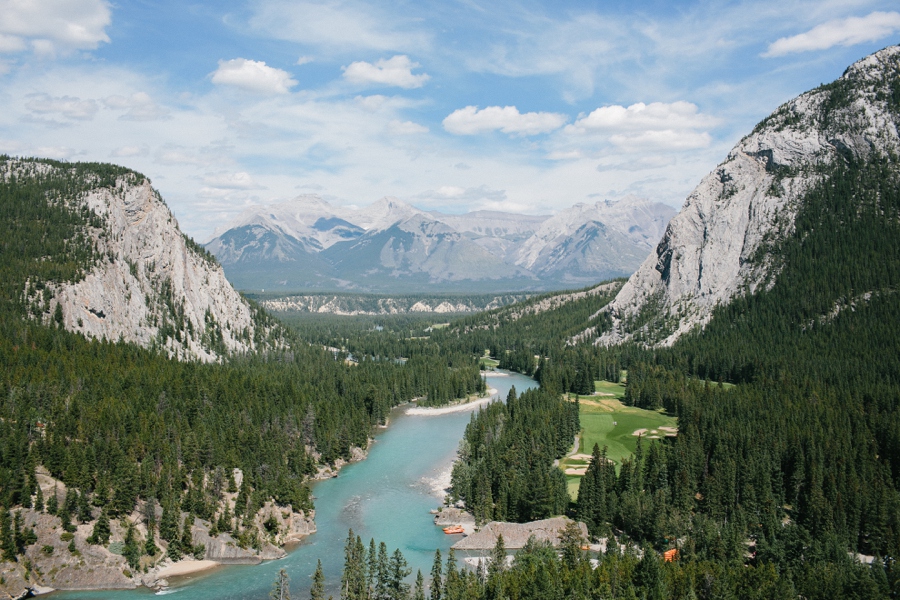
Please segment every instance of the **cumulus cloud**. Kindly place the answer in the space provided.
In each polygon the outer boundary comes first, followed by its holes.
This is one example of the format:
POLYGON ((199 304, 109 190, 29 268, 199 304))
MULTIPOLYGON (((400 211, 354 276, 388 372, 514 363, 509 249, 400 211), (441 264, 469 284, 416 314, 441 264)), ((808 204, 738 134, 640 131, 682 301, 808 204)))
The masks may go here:
POLYGON ((144 121, 148 121, 161 119, 167 116, 167 111, 161 107, 147 94, 143 92, 138 92, 128 97, 117 95, 110 96, 104 99, 104 104, 107 108, 127 111, 119 118, 123 120, 144 121))
POLYGON ((598 108, 585 117, 578 119, 570 130, 585 130, 630 131, 667 129, 672 130, 702 128, 718 124, 715 118, 699 113, 697 106, 689 102, 679 101, 672 103, 655 102, 650 104, 637 103, 627 107, 615 105, 598 108))
POLYGON ((762 57, 775 57, 787 54, 826 49, 836 46, 847 46, 876 41, 900 31, 900 12, 873 12, 863 17, 851 17, 829 21, 813 28, 807 32, 789 37, 781 38, 771 44, 762 57))
POLYGON ((615 105, 598 108, 566 128, 566 134, 596 134, 607 135, 610 143, 625 149, 635 149, 656 148, 679 150, 705 147, 709 145, 712 138, 707 132, 701 130, 718 124, 718 119, 700 112, 697 106, 688 102, 679 101, 672 103, 637 103, 627 107, 615 105))
POLYGON ((106 0, 31 0, 23 1, 4 2, 0 14, 0 51, 15 52, 25 50, 29 45, 39 54, 52 54, 58 51, 85 50, 94 49, 102 42, 110 42, 105 30, 111 21, 111 10, 106 0))
POLYGON ((561 127, 567 119, 565 115, 555 113, 541 112, 520 113, 515 106, 500 107, 496 105, 479 110, 476 106, 468 106, 452 113, 443 120, 443 126, 448 132, 459 135, 473 135, 489 131, 498 130, 509 134, 532 135, 551 132, 561 127))
POLYGON ((218 68, 212 75, 213 83, 232 86, 255 92, 269 94, 287 94, 297 83, 287 71, 267 66, 265 62, 238 58, 229 60, 219 60, 218 68))
POLYGON ((405 55, 398 55, 388 59, 381 59, 373 64, 362 61, 353 62, 349 66, 344 68, 343 76, 348 81, 359 84, 369 84, 393 86, 409 89, 422 87, 431 77, 424 73, 414 75, 411 71, 421 65, 412 61, 405 55))
POLYGON ((46 94, 32 94, 27 97, 26 104, 27 108, 33 113, 44 115, 58 115, 70 120, 89 120, 93 119, 98 110, 98 104, 93 100, 89 99, 85 100, 75 97, 66 96, 58 97, 52 97, 46 94))
POLYGON ((391 120, 388 125, 388 131, 393 134, 398 135, 412 135, 426 133, 430 130, 427 127, 411 121, 407 121, 391 120))

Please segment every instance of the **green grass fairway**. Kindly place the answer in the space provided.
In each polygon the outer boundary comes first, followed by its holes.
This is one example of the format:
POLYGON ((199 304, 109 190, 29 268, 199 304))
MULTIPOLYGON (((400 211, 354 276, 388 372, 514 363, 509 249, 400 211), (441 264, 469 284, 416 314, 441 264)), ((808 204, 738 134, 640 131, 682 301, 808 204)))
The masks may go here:
MULTIPOLYGON (((635 432, 643 430, 643 441, 645 445, 655 439, 661 439, 672 433, 677 426, 675 417, 671 417, 661 412, 645 410, 623 405, 620 400, 624 393, 624 386, 603 381, 595 383, 595 389, 603 395, 587 396, 580 396, 580 418, 582 429, 579 446, 576 455, 590 455, 595 444, 608 447, 607 456, 619 466, 622 459, 631 455, 635 450, 638 438, 635 432), (659 428, 672 428, 669 431, 659 428)), ((560 461, 560 467, 564 470, 582 468, 588 465, 588 457, 569 456, 560 461)), ((577 497, 577 491, 581 476, 568 474, 567 479, 569 492, 573 499, 577 497)))
POLYGON ((483 357, 478 360, 480 360, 480 364, 483 369, 490 369, 495 368, 499 365, 499 361, 496 360, 489 357, 483 357))
MULTIPOLYGON (((601 397, 612 397, 618 399, 623 398, 625 393, 625 384, 613 383, 609 381, 595 381, 594 384, 595 390, 601 397)), ((590 397, 582 397, 588 399, 593 399, 590 397)))

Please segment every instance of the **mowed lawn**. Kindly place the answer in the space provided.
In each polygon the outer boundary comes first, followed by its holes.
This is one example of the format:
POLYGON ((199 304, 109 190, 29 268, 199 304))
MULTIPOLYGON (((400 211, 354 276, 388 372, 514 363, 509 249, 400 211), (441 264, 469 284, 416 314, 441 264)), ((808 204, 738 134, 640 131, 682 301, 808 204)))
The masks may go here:
MULTIPOLYGON (((587 466, 595 442, 601 449, 607 445, 607 457, 620 466, 623 458, 630 456, 636 448, 638 436, 634 434, 642 429, 642 442, 645 446, 655 439, 660 439, 672 434, 677 426, 675 417, 668 416, 662 412, 652 411, 626 406, 620 400, 624 394, 624 385, 604 381, 595 383, 595 389, 602 395, 580 396, 580 418, 582 430, 578 450, 575 455, 560 460, 560 466, 563 470, 583 468, 587 466)), ((576 475, 567 475, 569 492, 574 500, 577 496, 577 491, 581 477, 576 475)))

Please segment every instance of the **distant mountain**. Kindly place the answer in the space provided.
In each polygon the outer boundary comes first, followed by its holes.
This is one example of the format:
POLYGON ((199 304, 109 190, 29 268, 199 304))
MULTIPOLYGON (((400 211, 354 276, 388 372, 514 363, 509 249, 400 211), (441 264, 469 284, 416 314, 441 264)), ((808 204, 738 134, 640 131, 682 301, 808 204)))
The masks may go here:
POLYGON ((270 335, 277 329, 258 308, 253 307, 234 290, 214 257, 181 232, 169 209, 144 176, 114 165, 69 163, 3 157, 0 161, 0 180, 14 182, 21 194, 35 193, 47 203, 46 207, 33 200, 26 206, 6 206, 4 230, 21 236, 23 248, 35 241, 20 229, 27 218, 20 216, 54 212, 53 221, 45 216, 43 238, 60 237, 58 245, 43 239, 39 264, 26 264, 27 274, 7 273, 3 279, 20 277, 22 282, 8 281, 3 285, 18 286, 31 317, 98 339, 121 340, 159 349, 173 357, 209 361, 270 346, 270 335), (65 234, 52 234, 56 221, 69 224, 65 234))
POLYGON ((395 198, 383 198, 360 210, 333 207, 315 195, 306 195, 278 205, 255 207, 247 211, 205 246, 216 255, 237 287, 250 290, 306 290, 319 289, 387 292, 444 291, 542 290, 580 285, 633 272, 675 211, 671 207, 630 196, 618 202, 603 201, 592 205, 577 205, 552 217, 481 211, 460 215, 423 211, 395 198))
MULTIPOLYGON (((680 213, 670 221, 661 240, 603 313, 607 314, 612 325, 596 341, 604 345, 632 339, 651 345, 670 345, 685 333, 706 325, 718 307, 725 307, 736 298, 772 289, 789 257, 781 255, 784 242, 797 234, 797 216, 811 204, 812 194, 823 194, 823 186, 836 186, 847 169, 869 178, 854 185, 874 190, 887 189, 900 174, 896 156, 900 154, 900 47, 892 46, 852 64, 838 80, 807 92, 779 107, 734 147, 724 162, 703 179, 687 199, 680 213)), ((886 291, 875 289, 853 289, 858 285, 849 285, 847 295, 831 298, 829 311, 837 311, 886 291)), ((870 237, 889 230, 895 215, 884 213, 885 225, 863 234, 870 237)), ((876 266, 882 257, 874 255, 867 260, 876 266)), ((859 268, 848 268, 840 277, 847 277, 859 268)), ((824 247, 808 251, 824 256, 824 247)), ((596 337, 591 328, 581 338, 596 337)), ((863 196, 856 199, 863 213, 863 196)), ((851 220, 837 227, 851 227, 851 220)), ((823 227, 806 225, 811 231, 823 227)), ((848 187, 847 194, 859 194, 848 187)))

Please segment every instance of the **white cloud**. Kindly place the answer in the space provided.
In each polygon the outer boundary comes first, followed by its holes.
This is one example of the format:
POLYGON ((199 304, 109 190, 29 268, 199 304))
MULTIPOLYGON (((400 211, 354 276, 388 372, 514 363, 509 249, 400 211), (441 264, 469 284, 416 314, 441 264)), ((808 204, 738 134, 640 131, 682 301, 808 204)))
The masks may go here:
POLYGON ((393 134, 398 135, 411 135, 429 133, 429 128, 411 121, 392 120, 388 124, 388 131, 393 134))
POLYGON ((112 157, 120 158, 125 157, 145 156, 149 153, 147 146, 123 146, 115 149, 111 154, 112 157))
POLYGON ((110 96, 104 99, 104 104, 107 108, 127 111, 119 118, 123 120, 150 121, 165 118, 168 114, 166 110, 161 107, 145 92, 137 92, 128 97, 117 95, 110 96))
POLYGON ((506 190, 493 189, 485 184, 474 187, 465 188, 460 186, 445 185, 433 190, 428 190, 413 196, 412 200, 428 203, 452 201, 463 205, 478 202, 501 202, 507 199, 507 194, 506 190))
POLYGON ((616 105, 603 107, 594 110, 587 116, 579 119, 567 129, 571 131, 599 130, 626 131, 669 129, 673 130, 702 128, 716 125, 718 119, 699 113, 697 106, 688 102, 679 101, 672 103, 655 102, 650 104, 638 103, 625 107, 616 105))
POLYGON ((682 101, 671 103, 637 103, 627 107, 616 105, 598 108, 566 128, 564 133, 577 135, 594 134, 606 135, 612 144, 626 150, 638 150, 651 148, 677 150, 707 147, 713 139, 703 129, 715 126, 720 122, 717 118, 701 113, 696 105, 682 101))
POLYGON ((12 52, 25 50, 27 40, 38 54, 53 54, 57 51, 86 50, 94 49, 102 42, 111 42, 104 29, 111 23, 111 13, 109 5, 105 0, 17 0, 3 2, 0 11, 0 51, 12 52))
POLYGON ((267 66, 265 62, 239 58, 228 60, 220 60, 218 68, 212 75, 213 83, 238 87, 247 90, 261 93, 274 94, 285 94, 298 83, 285 71, 267 66))
POLYGON ((244 190, 257 189, 262 189, 262 186, 255 182, 249 173, 245 172, 230 173, 230 172, 208 173, 203 179, 203 183, 210 187, 226 189, 244 190))
POLYGON ((25 50, 27 46, 21 37, 0 34, 0 53, 8 53, 19 52, 25 50))
POLYGON ((405 55, 398 55, 388 59, 382 59, 373 64, 362 61, 354 62, 344 69, 343 77, 349 82, 361 84, 371 84, 393 86, 409 89, 422 87, 430 78, 426 73, 414 75, 411 71, 421 65, 413 62, 405 55))
POLYGON ((563 125, 568 118, 564 115, 555 113, 541 112, 520 113, 515 106, 500 107, 496 105, 479 110, 476 106, 468 106, 452 113, 443 120, 444 127, 448 132, 459 135, 472 135, 494 130, 498 130, 510 134, 533 135, 550 132, 557 129, 563 125))
POLYGON ((403 21, 403 17, 390 10, 388 4, 349 0, 319 0, 309 1, 287 0, 261 0, 257 5, 256 14, 250 19, 250 26, 274 37, 307 45, 323 46, 343 53, 349 49, 370 49, 382 51, 417 50, 429 46, 430 36, 422 31, 421 23, 413 20, 408 26, 403 21))
POLYGON ((46 94, 32 94, 27 97, 26 106, 31 112, 43 115, 58 115, 71 120, 92 120, 97 112, 98 106, 94 100, 83 100, 79 98, 67 96, 59 97, 52 97, 46 94))
POLYGON ((299 66, 301 66, 309 63, 314 62, 314 58, 310 56, 300 56, 295 64, 299 66))
POLYGON ((785 54, 827 49, 836 46, 850 46, 862 43, 876 41, 900 31, 900 12, 873 12, 863 17, 852 17, 832 20, 817 26, 807 32, 793 36, 781 38, 771 44, 762 57, 777 57, 785 54))
POLYGON ((80 153, 72 148, 64 146, 37 146, 34 151, 34 155, 44 158, 48 158, 62 160, 66 160, 80 153))
POLYGON ((630 150, 655 149, 661 149, 682 150, 708 147, 712 140, 711 136, 705 132, 666 130, 651 130, 633 134, 617 134, 610 137, 610 141, 617 146, 630 150))
POLYGON ((572 150, 570 151, 554 151, 549 153, 546 157, 549 160, 559 161, 560 160, 576 160, 584 158, 584 154, 579 150, 572 150))

